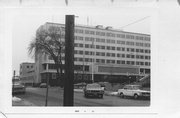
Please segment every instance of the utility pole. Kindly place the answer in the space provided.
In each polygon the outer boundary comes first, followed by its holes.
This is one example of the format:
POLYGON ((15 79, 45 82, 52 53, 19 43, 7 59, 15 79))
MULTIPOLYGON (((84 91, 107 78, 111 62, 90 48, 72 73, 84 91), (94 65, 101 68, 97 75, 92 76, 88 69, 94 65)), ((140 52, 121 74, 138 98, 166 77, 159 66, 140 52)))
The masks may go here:
POLYGON ((47 76, 46 81, 47 79, 46 88, 46 95, 45 106, 48 106, 48 94, 49 82, 49 73, 47 73, 47 76))
POLYGON ((64 87, 64 96, 63 105, 66 106, 73 106, 74 104, 74 17, 75 19, 74 15, 66 15, 65 33, 65 70, 64 87))

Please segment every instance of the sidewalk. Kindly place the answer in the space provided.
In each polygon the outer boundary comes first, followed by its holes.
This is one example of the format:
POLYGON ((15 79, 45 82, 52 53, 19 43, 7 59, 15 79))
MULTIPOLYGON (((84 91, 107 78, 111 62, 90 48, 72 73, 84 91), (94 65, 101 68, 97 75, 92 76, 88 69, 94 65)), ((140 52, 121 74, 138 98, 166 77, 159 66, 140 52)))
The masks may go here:
POLYGON ((28 101, 26 101, 17 97, 13 96, 15 97, 12 97, 12 106, 36 106, 34 104, 28 101))

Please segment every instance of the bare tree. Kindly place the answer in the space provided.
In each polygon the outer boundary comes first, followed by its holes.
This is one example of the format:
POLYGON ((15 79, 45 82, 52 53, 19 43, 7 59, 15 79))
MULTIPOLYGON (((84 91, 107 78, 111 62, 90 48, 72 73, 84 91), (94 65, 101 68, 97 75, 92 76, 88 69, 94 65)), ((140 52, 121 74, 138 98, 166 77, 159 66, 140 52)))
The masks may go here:
POLYGON ((64 52, 65 45, 63 40, 62 40, 64 36, 63 32, 61 27, 51 26, 47 27, 49 28, 43 28, 38 31, 36 35, 36 38, 32 40, 33 41, 29 44, 28 51, 29 51, 29 55, 33 54, 33 56, 35 56, 39 54, 46 54, 52 57, 53 61, 54 60, 57 73, 57 77, 59 80, 61 88, 63 86, 63 82, 62 69, 63 71, 62 62, 62 55, 64 52))

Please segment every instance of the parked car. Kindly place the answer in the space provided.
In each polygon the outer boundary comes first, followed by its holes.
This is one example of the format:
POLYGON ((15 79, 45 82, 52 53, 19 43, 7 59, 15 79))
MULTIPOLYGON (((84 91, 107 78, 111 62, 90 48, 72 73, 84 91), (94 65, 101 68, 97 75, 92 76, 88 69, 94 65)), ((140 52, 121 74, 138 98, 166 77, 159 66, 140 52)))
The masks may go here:
POLYGON ((46 88, 47 86, 47 84, 45 83, 41 83, 39 87, 42 88, 46 88))
POLYGON ((94 83, 92 84, 87 84, 85 88, 84 89, 84 96, 87 97, 92 96, 96 96, 102 98, 103 98, 104 90, 101 86, 102 85, 96 84, 98 83, 94 83))
POLYGON ((13 95, 15 93, 20 93, 25 94, 26 90, 26 88, 19 78, 20 77, 15 77, 17 76, 13 77, 12 82, 12 91, 13 95))
POLYGON ((76 83, 78 84, 74 84, 74 88, 78 89, 81 88, 81 89, 85 87, 86 85, 86 83, 76 83))
POLYGON ((125 85, 122 89, 118 89, 118 95, 123 98, 125 96, 135 97, 133 98, 136 99, 137 99, 141 97, 145 97, 150 98, 150 91, 144 90, 142 90, 140 85, 125 85))

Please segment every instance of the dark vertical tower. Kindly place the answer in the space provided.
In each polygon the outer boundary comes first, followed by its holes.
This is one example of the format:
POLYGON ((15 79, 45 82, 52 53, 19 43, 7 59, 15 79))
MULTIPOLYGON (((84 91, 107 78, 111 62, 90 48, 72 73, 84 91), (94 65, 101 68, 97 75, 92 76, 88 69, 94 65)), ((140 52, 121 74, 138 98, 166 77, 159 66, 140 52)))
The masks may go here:
POLYGON ((73 106, 74 104, 74 15, 66 15, 65 32, 65 70, 64 87, 64 102, 63 100, 64 106, 73 106))

